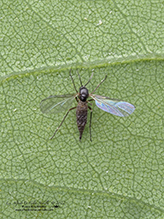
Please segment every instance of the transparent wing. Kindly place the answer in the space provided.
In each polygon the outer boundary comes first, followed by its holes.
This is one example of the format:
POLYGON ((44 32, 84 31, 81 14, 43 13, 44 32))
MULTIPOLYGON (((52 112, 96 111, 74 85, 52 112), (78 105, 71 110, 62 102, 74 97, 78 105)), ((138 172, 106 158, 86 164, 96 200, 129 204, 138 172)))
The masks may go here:
POLYGON ((98 107, 103 110, 114 115, 122 117, 127 116, 134 112, 135 108, 133 105, 127 102, 115 99, 113 99, 103 96, 96 95, 94 94, 89 95, 94 99, 97 106, 98 107))
POLYGON ((77 95, 78 94, 65 94, 67 95, 62 95, 50 96, 45 99, 42 100, 40 104, 40 108, 42 112, 43 113, 50 114, 54 113, 58 113, 67 109, 71 107, 74 99, 77 95))

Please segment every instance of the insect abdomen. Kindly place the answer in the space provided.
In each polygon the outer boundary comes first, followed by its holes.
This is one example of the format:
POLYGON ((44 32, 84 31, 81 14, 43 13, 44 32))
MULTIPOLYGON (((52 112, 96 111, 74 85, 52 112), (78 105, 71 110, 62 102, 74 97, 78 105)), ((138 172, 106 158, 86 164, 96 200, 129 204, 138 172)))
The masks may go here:
POLYGON ((81 140, 84 129, 87 122, 87 117, 88 107, 87 102, 85 102, 79 101, 76 112, 77 124, 79 132, 80 133, 79 140, 81 140))

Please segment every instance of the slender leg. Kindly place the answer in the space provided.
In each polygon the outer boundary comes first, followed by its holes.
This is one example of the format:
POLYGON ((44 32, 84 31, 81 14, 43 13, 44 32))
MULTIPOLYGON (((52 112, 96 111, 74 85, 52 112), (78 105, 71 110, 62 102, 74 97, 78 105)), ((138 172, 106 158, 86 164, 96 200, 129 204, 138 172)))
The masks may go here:
POLYGON ((88 101, 93 101, 95 99, 91 99, 86 101, 90 102, 88 101))
POLYGON ((70 108, 64 117, 62 121, 56 130, 53 135, 50 139, 52 139, 55 135, 56 133, 63 123, 65 119, 70 111, 76 108, 77 107, 72 107, 74 108, 70 108))
POLYGON ((84 87, 89 83, 93 76, 94 72, 93 72, 87 83, 84 85, 84 87))
POLYGON ((82 83, 81 78, 79 74, 79 70, 78 72, 77 70, 79 78, 81 86, 82 87, 83 86, 82 83))
POLYGON ((107 74, 104 79, 100 82, 93 92, 92 91, 90 95, 96 91, 97 89, 101 84, 102 83, 106 80, 107 76, 107 74))
POLYGON ((91 134, 91 127, 92 115, 92 109, 89 105, 88 107, 90 110, 90 126, 89 124, 90 132, 90 141, 92 141, 91 134))
POLYGON ((73 84, 76 92, 78 93, 78 92, 75 85, 73 78, 71 74, 72 69, 71 68, 69 73, 73 84))
POLYGON ((75 98, 78 104, 79 101, 77 97, 75 97, 75 98))

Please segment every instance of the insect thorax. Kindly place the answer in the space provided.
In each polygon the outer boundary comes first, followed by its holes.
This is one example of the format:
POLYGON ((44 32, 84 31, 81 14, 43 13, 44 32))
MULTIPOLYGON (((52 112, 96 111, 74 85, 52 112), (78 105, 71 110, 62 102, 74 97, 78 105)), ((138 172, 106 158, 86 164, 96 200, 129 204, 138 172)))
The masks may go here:
POLYGON ((80 86, 79 93, 79 99, 84 102, 86 101, 89 95, 88 89, 86 87, 82 86, 81 88, 80 86))

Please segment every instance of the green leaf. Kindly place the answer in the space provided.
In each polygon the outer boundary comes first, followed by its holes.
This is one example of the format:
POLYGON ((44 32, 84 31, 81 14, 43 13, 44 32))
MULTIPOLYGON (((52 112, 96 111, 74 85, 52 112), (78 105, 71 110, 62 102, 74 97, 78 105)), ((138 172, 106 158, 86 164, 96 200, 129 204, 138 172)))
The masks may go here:
MULTIPOLYGON (((0 191, 1 197, 1 218, 131 218, 155 218, 159 219, 164 217, 164 163, 163 159, 164 149, 164 123, 163 118, 164 106, 163 95, 164 79, 163 75, 164 63, 164 49, 163 2, 154 0, 137 2, 126 1, 33 1, 9 0, 0 2, 1 11, 0 22, 1 79, 0 88, 1 108, 0 106, 1 120, 0 153, 1 169, 0 173, 1 183, 0 191), (107 73, 107 79, 98 89, 95 93, 127 101, 135 105, 136 109, 131 116, 124 118, 111 115, 97 108, 93 101, 92 136, 93 141, 90 143, 89 124, 86 125, 81 142, 79 142, 79 133, 77 128, 75 111, 71 111, 53 139, 49 140, 67 112, 51 115, 42 114, 39 107, 41 100, 51 95, 75 93, 69 74, 70 67, 77 88, 81 87, 77 73, 78 70, 84 83, 88 80, 93 71, 94 75, 87 87, 91 93, 107 73)), ((73 105, 77 105, 76 100, 73 105)))

